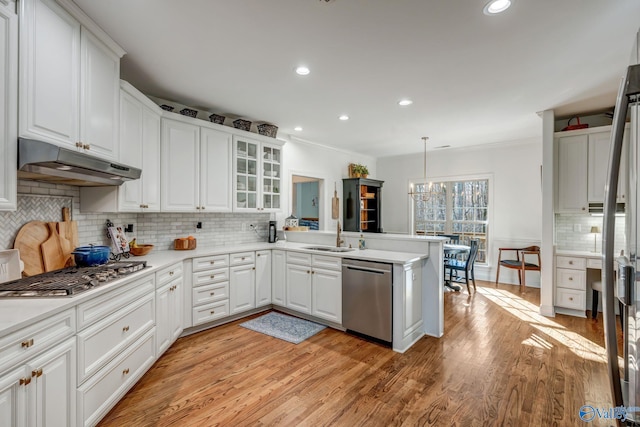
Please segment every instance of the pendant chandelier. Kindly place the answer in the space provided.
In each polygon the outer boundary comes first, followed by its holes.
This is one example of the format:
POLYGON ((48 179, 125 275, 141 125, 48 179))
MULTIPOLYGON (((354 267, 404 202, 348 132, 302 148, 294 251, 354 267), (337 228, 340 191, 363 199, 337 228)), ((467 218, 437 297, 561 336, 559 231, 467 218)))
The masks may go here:
POLYGON ((415 201, 428 201, 430 197, 431 183, 427 184, 427 145, 428 137, 421 137, 424 142, 424 157, 423 180, 423 191, 419 192, 414 186, 412 182, 410 185, 410 189, 409 196, 415 201))

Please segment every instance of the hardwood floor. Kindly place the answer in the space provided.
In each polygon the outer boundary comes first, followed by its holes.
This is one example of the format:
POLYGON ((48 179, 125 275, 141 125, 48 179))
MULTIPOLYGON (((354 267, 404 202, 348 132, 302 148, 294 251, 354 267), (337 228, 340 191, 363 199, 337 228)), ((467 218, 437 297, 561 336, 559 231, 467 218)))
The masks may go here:
MULTIPOLYGON (((538 314, 539 290, 529 288, 522 294, 518 287, 478 281, 478 291, 470 296, 465 292, 445 294, 445 336, 439 339, 424 337, 404 354, 395 353, 389 348, 328 328, 297 346, 238 326, 243 320, 179 339, 110 413, 103 420, 99 426, 248 426, 252 425, 305 426, 333 425, 344 426, 407 426, 424 425, 447 426, 572 426, 584 424, 579 418, 578 409, 585 404, 607 408, 611 406, 606 370, 601 316, 596 320, 561 316, 546 318, 538 314)), ((610 425, 597 419, 589 425, 610 425)))

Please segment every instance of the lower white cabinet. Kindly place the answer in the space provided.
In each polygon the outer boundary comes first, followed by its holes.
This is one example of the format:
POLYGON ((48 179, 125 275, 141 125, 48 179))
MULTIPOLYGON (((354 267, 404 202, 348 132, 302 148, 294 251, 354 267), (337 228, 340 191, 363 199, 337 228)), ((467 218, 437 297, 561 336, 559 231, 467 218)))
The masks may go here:
MULTIPOLYGON (((340 324, 342 321, 342 276, 340 270, 331 270, 312 267, 312 315, 340 324)), ((337 259, 338 263, 341 259, 337 259)))
POLYGON ((0 425, 5 426, 76 426, 76 377, 75 373, 76 355, 76 344, 74 336, 23 365, 0 376, 0 425))
POLYGON ((286 306, 286 252, 282 250, 272 250, 271 260, 272 258, 271 283, 271 298, 274 305, 286 306))
POLYGON ((335 257, 291 252, 287 252, 286 277, 286 307, 340 324, 342 320, 342 289, 341 258, 335 257))
POLYGON ((411 335, 414 331, 422 326, 423 322, 422 299, 422 269, 420 263, 417 262, 413 264, 404 266, 404 279, 402 282, 402 298, 404 310, 403 309, 402 328, 403 338, 411 335))
POLYGON ((229 316, 229 299, 230 295, 229 290, 229 268, 230 258, 228 254, 224 254, 195 258, 192 261, 192 324, 195 326, 203 324, 229 316))
POLYGON ((310 266, 300 265, 287 263, 286 272, 286 307, 290 308, 299 312, 311 314, 311 270, 310 266))
POLYGON ((264 250, 262 251, 257 251, 255 260, 256 300, 256 307, 259 307, 271 304, 272 300, 272 293, 271 289, 272 283, 272 275, 271 250, 264 250))
POLYGON ((230 314, 234 314, 249 310, 256 307, 255 288, 255 267, 253 263, 245 265, 230 267, 229 294, 230 310, 230 314))
POLYGON ((156 273, 156 279, 157 286, 156 295, 156 341, 157 351, 156 353, 158 357, 167 350, 172 343, 179 337, 183 330, 183 325, 182 327, 184 291, 182 269, 182 263, 181 262, 156 273))
POLYGON ((584 311, 586 308, 586 298, 587 260, 581 257, 563 256, 558 255, 555 259, 556 260, 555 277, 555 306, 572 310, 584 311))

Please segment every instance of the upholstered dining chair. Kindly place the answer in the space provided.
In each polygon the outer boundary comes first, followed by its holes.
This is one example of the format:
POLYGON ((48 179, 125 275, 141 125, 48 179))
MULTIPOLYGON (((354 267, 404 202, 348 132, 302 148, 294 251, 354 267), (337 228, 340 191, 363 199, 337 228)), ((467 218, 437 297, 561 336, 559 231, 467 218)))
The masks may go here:
POLYGON ((541 267, 540 246, 531 246, 523 248, 499 248, 499 253, 496 276, 496 286, 498 283, 500 268, 504 267, 518 270, 519 285, 526 286, 526 271, 541 271, 541 267), (513 254, 509 255, 511 259, 503 259, 503 252, 515 252, 515 259, 513 259, 513 254), (531 259, 533 256, 537 256, 537 264, 531 259), (527 261, 527 255, 529 258, 532 262, 527 261))
POLYGON ((445 265, 445 277, 446 275, 446 270, 449 269, 449 277, 451 281, 461 279, 463 277, 458 275, 453 273, 459 271, 464 272, 464 278, 469 294, 471 294, 469 280, 471 280, 476 291, 476 287, 474 269, 474 265, 478 251, 479 239, 471 239, 469 253, 465 260, 460 260, 450 259, 445 265))

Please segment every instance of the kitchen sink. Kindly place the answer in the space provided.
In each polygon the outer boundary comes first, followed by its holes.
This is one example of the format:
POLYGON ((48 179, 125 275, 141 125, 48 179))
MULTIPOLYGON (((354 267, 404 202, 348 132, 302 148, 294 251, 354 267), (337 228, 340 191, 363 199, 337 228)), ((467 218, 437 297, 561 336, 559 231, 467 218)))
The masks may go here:
POLYGON ((313 246, 311 247, 306 247, 302 249, 304 249, 320 251, 329 252, 348 252, 356 250, 352 248, 335 247, 323 246, 313 246))

